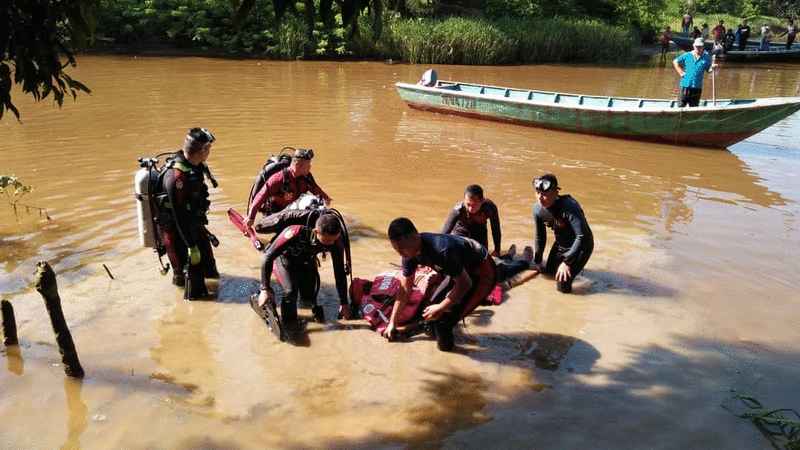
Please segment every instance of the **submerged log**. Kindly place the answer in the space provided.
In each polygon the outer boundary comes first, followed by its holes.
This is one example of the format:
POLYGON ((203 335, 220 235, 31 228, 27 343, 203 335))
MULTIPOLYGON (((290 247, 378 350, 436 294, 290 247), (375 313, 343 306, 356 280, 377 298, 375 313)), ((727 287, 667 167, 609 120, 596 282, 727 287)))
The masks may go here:
POLYGON ((4 338, 4 345, 9 346, 18 345, 17 331, 13 307, 11 303, 7 300, 3 300, 0 302, 2 315, 2 326, 4 338))
POLYGON ((43 297, 62 358, 65 374, 70 377, 81 378, 84 376, 84 371, 79 361, 72 337, 64 317, 61 305, 61 300, 58 293, 55 273, 46 261, 41 261, 37 263, 37 268, 35 276, 35 288, 43 297))

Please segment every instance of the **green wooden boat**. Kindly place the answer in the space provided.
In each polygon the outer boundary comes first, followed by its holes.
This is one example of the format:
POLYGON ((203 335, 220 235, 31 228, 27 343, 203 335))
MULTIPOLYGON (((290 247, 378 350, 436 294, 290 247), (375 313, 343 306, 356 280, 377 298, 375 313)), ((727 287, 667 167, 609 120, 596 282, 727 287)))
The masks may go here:
POLYGON ((429 87, 418 84, 395 83, 400 96, 411 108, 573 132, 690 146, 724 148, 751 136, 800 110, 800 97, 788 97, 749 99, 702 100, 699 107, 681 108, 676 100, 595 96, 538 91, 439 80, 429 87))

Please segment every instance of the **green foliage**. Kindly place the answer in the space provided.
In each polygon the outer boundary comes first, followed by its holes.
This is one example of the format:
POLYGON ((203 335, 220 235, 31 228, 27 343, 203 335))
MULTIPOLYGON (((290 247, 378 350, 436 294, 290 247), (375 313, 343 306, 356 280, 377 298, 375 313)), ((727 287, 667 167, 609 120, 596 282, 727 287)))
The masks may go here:
POLYGON ((32 209, 38 211, 40 217, 46 218, 47 220, 51 220, 45 209, 27 204, 21 203, 22 198, 33 191, 33 187, 24 183, 15 176, 4 175, 0 175, 0 194, 5 198, 7 203, 14 213, 17 218, 19 218, 19 210, 24 208, 29 214, 32 209))
POLYGON ((451 18, 443 20, 422 19, 395 20, 389 23, 390 38, 397 54, 403 59, 412 63, 463 64, 493 64, 586 61, 617 62, 631 57, 635 46, 635 39, 624 27, 606 25, 598 21, 558 19, 532 19, 507 17, 492 21, 481 19, 451 18))
POLYGON ((12 100, 11 88, 14 83, 20 85, 23 93, 32 95, 37 102, 52 94, 56 103, 61 106, 66 95, 77 96, 78 92, 90 92, 89 88, 65 73, 65 68, 76 64, 73 52, 74 46, 80 46, 91 41, 94 24, 92 0, 69 0, 54 2, 46 0, 5 0, 0 10, 0 103, 0 120, 7 109, 19 119, 20 115, 12 100))

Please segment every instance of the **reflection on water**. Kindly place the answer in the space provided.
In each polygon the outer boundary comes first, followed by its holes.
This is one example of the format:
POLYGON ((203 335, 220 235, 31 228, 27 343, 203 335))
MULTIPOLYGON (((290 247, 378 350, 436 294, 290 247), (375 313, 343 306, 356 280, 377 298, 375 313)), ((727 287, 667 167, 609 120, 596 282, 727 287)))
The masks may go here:
POLYGON ((20 376, 24 374, 24 360, 21 353, 21 349, 19 345, 13 345, 11 346, 6 346, 1 352, 5 354, 7 367, 8 371, 16 375, 20 376))
POLYGON ((80 449, 80 437, 87 427, 88 419, 87 420, 88 409, 82 398, 81 393, 83 386, 83 380, 65 377, 63 382, 67 408, 67 427, 68 435, 66 441, 61 447, 62 450, 71 450, 80 449))

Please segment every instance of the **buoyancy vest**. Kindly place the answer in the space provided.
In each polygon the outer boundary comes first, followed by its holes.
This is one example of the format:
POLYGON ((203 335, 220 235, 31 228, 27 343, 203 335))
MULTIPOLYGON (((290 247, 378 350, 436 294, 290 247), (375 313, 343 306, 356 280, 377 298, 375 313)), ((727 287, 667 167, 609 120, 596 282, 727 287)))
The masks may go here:
MULTIPOLYGON (((396 298, 401 288, 402 273, 397 270, 380 274, 371 281, 357 278, 352 281, 350 291, 351 300, 362 316, 370 325, 372 329, 381 332, 387 327, 393 309, 396 298)), ((396 325, 401 326, 407 324, 420 315, 420 309, 429 302, 436 288, 441 284, 443 277, 428 267, 420 267, 415 273, 414 286, 406 302, 396 318, 396 325)))
POLYGON ((178 206, 186 209, 190 217, 199 219, 202 224, 207 224, 207 214, 210 204, 208 187, 205 183, 205 173, 201 166, 191 165, 181 152, 177 152, 174 156, 169 158, 160 173, 158 181, 157 203, 159 222, 163 224, 175 222, 171 210, 174 206, 165 188, 164 179, 169 170, 174 169, 182 173, 183 189, 189 194, 186 203, 178 206))

